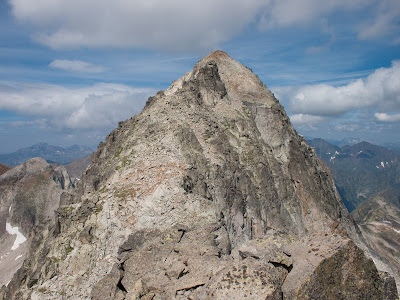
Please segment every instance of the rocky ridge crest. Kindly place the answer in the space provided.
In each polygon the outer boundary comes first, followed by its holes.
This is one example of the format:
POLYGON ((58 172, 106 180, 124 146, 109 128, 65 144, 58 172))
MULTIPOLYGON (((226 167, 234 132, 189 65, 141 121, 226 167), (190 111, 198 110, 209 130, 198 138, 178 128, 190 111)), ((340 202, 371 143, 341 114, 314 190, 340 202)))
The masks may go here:
POLYGON ((315 152, 293 128, 283 108, 268 89, 250 70, 219 50, 201 60, 191 71, 172 84, 170 88, 149 99, 142 113, 120 124, 92 156, 92 162, 81 179, 74 196, 61 202, 57 220, 35 240, 31 255, 3 294, 10 298, 53 299, 133 299, 240 299, 244 298, 289 299, 309 296, 324 298, 318 282, 309 287, 314 274, 324 274, 328 272, 351 273, 356 285, 336 284, 330 292, 355 295, 360 300, 367 290, 372 299, 393 299, 397 295, 394 280, 379 272, 350 239, 357 236, 357 230, 338 196, 330 172, 318 159, 315 152), (369 276, 364 276, 367 261, 369 276), (346 260, 347 264, 331 263, 346 260))

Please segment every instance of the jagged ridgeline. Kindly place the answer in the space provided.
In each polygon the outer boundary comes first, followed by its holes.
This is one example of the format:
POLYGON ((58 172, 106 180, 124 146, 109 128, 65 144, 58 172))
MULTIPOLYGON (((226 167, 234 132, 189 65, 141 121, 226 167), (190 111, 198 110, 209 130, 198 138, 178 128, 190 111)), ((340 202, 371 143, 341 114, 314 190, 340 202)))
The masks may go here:
POLYGON ((396 299, 397 293, 393 278, 377 270, 374 264, 355 244, 359 243, 356 229, 341 201, 329 171, 318 159, 314 151, 294 130, 282 106, 252 71, 219 50, 200 60, 191 71, 149 100, 141 113, 119 125, 98 148, 73 197, 60 206, 54 223, 32 240, 31 255, 4 292, 5 298, 66 299, 295 299, 396 299))

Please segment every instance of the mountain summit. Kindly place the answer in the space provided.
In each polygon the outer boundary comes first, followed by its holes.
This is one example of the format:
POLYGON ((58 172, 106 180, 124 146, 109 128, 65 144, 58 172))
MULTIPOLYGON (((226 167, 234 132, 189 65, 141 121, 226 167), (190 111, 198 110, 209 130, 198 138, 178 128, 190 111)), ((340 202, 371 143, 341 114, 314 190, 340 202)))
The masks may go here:
POLYGON ((393 278, 377 270, 373 262, 356 246, 358 233, 337 192, 330 173, 318 159, 315 152, 293 128, 282 106, 252 71, 222 52, 216 51, 202 59, 191 71, 149 100, 141 113, 119 125, 97 149, 72 198, 62 202, 57 212, 58 219, 31 241, 31 255, 3 293, 9 298, 56 299, 278 299, 332 299, 345 299, 350 295, 355 299, 395 299, 397 292, 393 278))

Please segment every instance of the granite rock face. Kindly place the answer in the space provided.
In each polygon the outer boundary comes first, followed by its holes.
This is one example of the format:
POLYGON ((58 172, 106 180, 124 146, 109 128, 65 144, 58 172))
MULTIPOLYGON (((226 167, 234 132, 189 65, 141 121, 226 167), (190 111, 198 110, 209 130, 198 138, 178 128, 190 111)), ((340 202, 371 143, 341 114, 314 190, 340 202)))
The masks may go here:
POLYGON ((386 273, 378 272, 372 261, 365 258, 364 253, 351 242, 350 242, 332 256, 322 261, 318 266, 310 278, 300 289, 296 297, 300 299, 381 299, 397 299, 396 286, 395 280, 386 273))
POLYGON ((399 201, 396 196, 389 189, 373 195, 358 206, 357 209, 352 212, 352 215, 359 227, 369 246, 385 260, 392 270, 391 273, 395 278, 399 289, 400 273, 400 210, 399 201))
POLYGON ((55 212, 59 206, 61 195, 72 193, 73 185, 67 172, 63 167, 54 168, 43 159, 39 158, 34 158, 9 170, 0 176, 0 267, 2 271, 0 277, 0 285, 7 284, 11 279, 13 275, 20 267, 26 255, 30 241, 34 238, 35 234, 55 218, 55 212))
MULTIPOLYGON (((349 252, 350 236, 357 240, 357 230, 339 197, 329 171, 319 160, 314 151, 294 130, 283 108, 261 81, 250 70, 219 50, 200 60, 194 69, 172 84, 170 88, 149 99, 142 113, 120 124, 97 149, 73 196, 61 201, 56 220, 37 236, 31 249, 31 255, 3 293, 5 298, 26 299, 159 299, 292 299, 299 295, 311 295, 306 282, 327 271, 321 264, 349 252)), ((370 276, 362 279, 364 284, 354 288, 358 296, 366 292, 365 287, 384 297, 397 294, 390 277, 370 276)), ((354 245, 358 259, 369 262, 364 271, 376 270, 374 264, 354 245)), ((349 260, 348 270, 365 268, 356 260, 349 260)), ((332 289, 343 289, 343 284, 335 284, 332 289)))

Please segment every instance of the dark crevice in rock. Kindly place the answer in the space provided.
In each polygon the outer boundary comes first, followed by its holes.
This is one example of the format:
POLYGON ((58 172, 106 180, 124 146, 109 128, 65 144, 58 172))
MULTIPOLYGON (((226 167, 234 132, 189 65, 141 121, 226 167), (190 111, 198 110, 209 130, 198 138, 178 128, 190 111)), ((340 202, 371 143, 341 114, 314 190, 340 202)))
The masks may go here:
POLYGON ((178 279, 182 278, 183 276, 189 273, 189 272, 186 268, 182 270, 179 274, 177 278, 178 279))
POLYGON ((96 191, 97 191, 100 184, 100 180, 98 179, 96 179, 95 181, 94 179, 93 186, 95 190, 96 191))
POLYGON ((180 239, 179 237, 178 243, 180 243, 186 231, 187 230, 182 229, 178 229, 178 232, 182 233, 181 234, 180 239))
POLYGON ((291 253, 290 253, 287 251, 282 251, 283 253, 289 257, 291 257, 291 253))
POLYGON ((54 173, 53 176, 53 181, 59 184, 62 190, 63 189, 64 191, 65 187, 65 179, 62 175, 61 177, 60 174, 54 173))
POLYGON ((194 185, 192 180, 191 177, 187 176, 185 176, 183 180, 183 187, 186 193, 192 193, 193 191, 194 185))
POLYGON ((123 285, 122 282, 122 278, 121 278, 118 283, 117 286, 117 288, 123 292, 127 293, 127 291, 123 285))
POLYGON ((177 294, 182 291, 192 291, 200 287, 205 285, 205 283, 202 283, 198 284, 191 286, 180 289, 176 291, 176 295, 177 294))
POLYGON ((278 268, 276 267, 281 267, 287 270, 288 272, 289 274, 293 268, 293 265, 292 264, 288 266, 285 264, 277 262, 271 261, 268 262, 271 263, 274 267, 278 268))
POLYGON ((124 261, 120 263, 119 269, 124 272, 125 270, 124 265, 125 261, 124 261))
POLYGON ((117 288, 123 292, 127 293, 127 291, 123 284, 122 285, 122 281, 124 277, 125 270, 124 265, 125 261, 124 261, 122 262, 121 262, 118 268, 120 272, 120 278, 117 284, 117 288))

